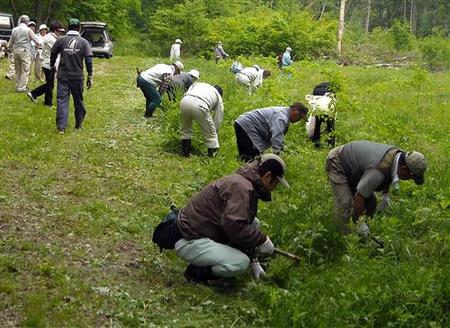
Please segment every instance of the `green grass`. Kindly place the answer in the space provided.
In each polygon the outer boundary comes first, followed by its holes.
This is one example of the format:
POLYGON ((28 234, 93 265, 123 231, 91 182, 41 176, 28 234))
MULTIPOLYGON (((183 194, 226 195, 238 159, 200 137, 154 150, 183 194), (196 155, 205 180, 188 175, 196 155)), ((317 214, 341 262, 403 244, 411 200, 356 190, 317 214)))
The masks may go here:
MULTIPOLYGON (((450 183, 449 179, 450 129, 450 73, 425 74, 412 70, 341 67, 325 62, 302 62, 295 65, 293 79, 277 74, 274 60, 259 58, 254 61, 276 72, 255 95, 250 96, 236 84, 229 70, 230 62, 219 64, 193 59, 185 60, 186 69, 200 69, 202 80, 224 87, 225 119, 219 134, 221 147, 218 157, 209 159, 197 128, 194 140, 197 155, 187 159, 181 157, 178 140, 179 118, 177 103, 164 102, 151 121, 144 120, 144 98, 135 85, 135 67, 147 68, 159 61, 154 58, 114 57, 110 60, 95 59, 94 88, 84 92, 88 114, 82 131, 73 131, 74 119, 71 111, 70 126, 65 135, 55 133, 55 110, 31 103, 26 95, 14 93, 13 83, 3 79, 0 86, 1 119, 0 125, 0 326, 59 327, 67 326, 224 327, 319 327, 400 326, 444 327, 450 325, 450 183), (297 267, 282 257, 268 263, 267 280, 253 282, 248 274, 238 281, 238 288, 227 290, 187 285, 182 276, 185 264, 171 252, 160 254, 150 240, 153 229, 172 203, 183 206, 193 194, 209 182, 238 168, 233 121, 239 114, 252 109, 304 100, 315 84, 331 78, 342 83, 336 134, 338 144, 363 139, 395 144, 407 150, 416 149, 427 155, 429 163, 425 185, 418 187, 405 181, 392 197, 393 205, 388 215, 377 215, 371 224, 373 233, 385 239, 386 247, 381 251, 352 237, 344 238, 335 234, 331 228, 333 199, 324 171, 327 149, 316 150, 307 142, 303 126, 297 124, 290 127, 283 156, 287 163, 291 190, 277 189, 271 203, 261 203, 258 215, 265 230, 279 247, 301 255, 305 260, 297 267)), ((0 69, 6 71, 6 61, 0 61, 0 69)))

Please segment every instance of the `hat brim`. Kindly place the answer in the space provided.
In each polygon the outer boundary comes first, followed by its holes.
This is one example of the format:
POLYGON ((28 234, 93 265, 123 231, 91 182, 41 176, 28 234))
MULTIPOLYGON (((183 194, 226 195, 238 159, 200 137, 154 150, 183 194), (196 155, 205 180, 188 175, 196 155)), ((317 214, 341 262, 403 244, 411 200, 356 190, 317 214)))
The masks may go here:
POLYGON ((284 186, 286 188, 290 188, 290 186, 286 180, 285 178, 281 177, 277 177, 278 180, 280 184, 284 186))
POLYGON ((424 177, 423 175, 419 176, 418 175, 414 175, 413 179, 415 183, 415 184, 420 185, 422 185, 424 182, 424 177))

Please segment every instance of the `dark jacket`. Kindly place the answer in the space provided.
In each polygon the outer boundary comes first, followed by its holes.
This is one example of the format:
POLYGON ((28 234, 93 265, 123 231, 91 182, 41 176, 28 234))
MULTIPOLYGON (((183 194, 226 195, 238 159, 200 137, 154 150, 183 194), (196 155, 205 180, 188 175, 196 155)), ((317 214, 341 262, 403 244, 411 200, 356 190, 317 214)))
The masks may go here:
POLYGON ((217 180, 208 185, 192 197, 187 206, 180 211, 177 222, 183 238, 190 240, 207 237, 217 242, 233 246, 242 249, 249 249, 265 243, 266 237, 254 223, 254 219, 257 213, 257 205, 259 198, 266 201, 270 200, 270 193, 265 193, 260 183, 260 178, 257 168, 257 161, 238 169, 235 173, 217 180))

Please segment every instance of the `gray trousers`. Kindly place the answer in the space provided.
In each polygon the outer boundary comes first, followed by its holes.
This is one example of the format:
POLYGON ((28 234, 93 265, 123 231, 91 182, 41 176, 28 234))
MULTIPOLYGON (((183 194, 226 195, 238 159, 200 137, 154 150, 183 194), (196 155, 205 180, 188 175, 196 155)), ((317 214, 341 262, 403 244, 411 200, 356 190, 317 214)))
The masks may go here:
POLYGON ((66 128, 68 124, 69 106, 69 102, 70 94, 72 94, 74 104, 75 112, 75 128, 80 129, 86 114, 85 107, 83 101, 83 80, 58 80, 57 91, 57 100, 56 123, 58 129, 61 130, 66 128))
MULTIPOLYGON (((227 245, 216 242, 208 238, 204 238, 189 240, 183 238, 176 243, 174 249, 177 255, 190 264, 200 267, 212 266, 212 272, 215 277, 227 278, 236 276, 246 272, 250 264, 250 258, 244 253, 237 249, 227 245)), ((253 224, 259 226, 259 219, 255 217, 253 224)))

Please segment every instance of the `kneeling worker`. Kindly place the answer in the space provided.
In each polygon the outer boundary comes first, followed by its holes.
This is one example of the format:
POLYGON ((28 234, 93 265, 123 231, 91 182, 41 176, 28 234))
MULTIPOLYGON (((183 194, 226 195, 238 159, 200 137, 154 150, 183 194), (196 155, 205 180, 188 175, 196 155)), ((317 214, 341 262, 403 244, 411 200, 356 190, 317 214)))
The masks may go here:
MULTIPOLYGON (((382 191, 383 195, 380 208, 383 211, 389 204, 389 190, 391 186, 396 186, 399 180, 413 180, 418 185, 423 184, 427 163, 425 156, 417 151, 406 152, 394 146, 367 141, 354 141, 331 150, 326 160, 326 171, 330 181, 334 196, 336 209, 335 225, 342 233, 349 233, 348 223, 351 216, 356 224, 360 217, 366 214, 371 216, 375 213, 377 202, 374 191, 382 191)), ((356 232, 363 237, 367 238, 370 232, 369 228, 365 222, 360 222, 356 228, 356 232)))
POLYGON ((221 87, 217 85, 213 86, 207 83, 195 82, 188 90, 182 99, 180 103, 181 119, 182 123, 181 128, 181 135, 182 155, 188 157, 191 153, 192 125, 194 120, 199 124, 203 137, 208 148, 208 154, 210 157, 214 156, 219 148, 218 134, 218 130, 223 120, 224 108, 222 99, 223 91, 221 87))
MULTIPOLYGON (((289 188, 288 182, 283 178, 286 172, 286 165, 281 158, 273 154, 265 154, 260 158, 240 168, 235 173, 217 180, 208 185, 192 197, 185 208, 181 209, 177 221, 177 225, 182 238, 176 242, 174 247, 176 254, 189 263, 184 275, 188 281, 207 283, 209 280, 234 277, 247 271, 252 259, 246 254, 269 255, 274 252, 274 246, 269 237, 260 231, 259 222, 256 217, 258 200, 271 201, 271 193, 279 183, 289 188)), ((251 264, 255 279, 265 274, 258 261, 251 264)))
POLYGON ((257 109, 243 114, 238 117, 235 122, 235 131, 239 155, 240 159, 246 161, 250 160, 270 147, 274 153, 278 154, 284 149, 284 135, 287 133, 290 123, 294 123, 306 118, 308 110, 302 103, 297 102, 288 107, 270 107, 261 109, 257 109))

